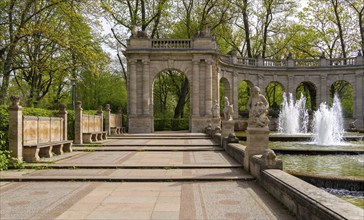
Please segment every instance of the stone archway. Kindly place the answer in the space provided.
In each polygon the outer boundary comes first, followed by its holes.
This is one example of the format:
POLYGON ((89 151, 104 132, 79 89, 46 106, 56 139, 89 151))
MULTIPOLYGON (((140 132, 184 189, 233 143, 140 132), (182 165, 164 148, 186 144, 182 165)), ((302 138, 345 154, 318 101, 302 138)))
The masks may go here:
POLYGON ((269 103, 269 108, 274 110, 277 111, 278 111, 283 101, 283 99, 282 95, 285 90, 282 84, 276 81, 273 81, 269 83, 265 89, 265 95, 269 103))
POLYGON ((175 130, 189 130, 190 106, 190 83, 187 76, 183 72, 176 70, 164 70, 156 75, 153 80, 152 91, 153 97, 152 101, 154 122, 154 131, 175 130))
POLYGON ((305 96, 306 98, 306 106, 307 110, 311 112, 317 109, 317 90, 316 86, 312 82, 306 81, 304 81, 299 84, 296 89, 296 99, 299 99, 301 96, 301 94, 305 96))
POLYGON ((143 37, 132 36, 129 40, 127 50, 123 52, 128 61, 128 133, 149 133, 154 132, 154 122, 152 96, 153 80, 156 75, 165 70, 177 70, 184 73, 190 83, 190 132, 203 132, 209 123, 213 120, 211 111, 213 100, 219 100, 219 81, 218 66, 219 54, 217 50, 216 42, 207 33, 200 37, 193 39, 150 39, 143 37))

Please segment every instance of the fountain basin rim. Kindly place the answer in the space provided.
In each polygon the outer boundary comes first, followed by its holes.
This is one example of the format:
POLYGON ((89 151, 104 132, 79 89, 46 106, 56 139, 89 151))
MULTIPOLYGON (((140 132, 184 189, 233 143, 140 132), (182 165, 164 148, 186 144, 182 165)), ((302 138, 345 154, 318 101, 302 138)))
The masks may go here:
MULTIPOLYGON (((280 141, 284 142, 295 141, 312 141, 313 137, 312 133, 311 135, 271 135, 269 137, 269 141, 280 141)), ((343 141, 362 141, 364 140, 364 136, 344 136, 343 139, 343 141)), ((238 136, 238 139, 241 141, 246 141, 247 137, 245 136, 238 136)))
POLYGON ((278 148, 271 148, 275 153, 282 154, 297 154, 316 155, 331 155, 335 154, 344 155, 359 155, 364 154, 364 150, 359 150, 341 149, 333 149, 335 150, 327 149, 313 149, 315 150, 309 149, 300 149, 294 148, 296 149, 278 148))

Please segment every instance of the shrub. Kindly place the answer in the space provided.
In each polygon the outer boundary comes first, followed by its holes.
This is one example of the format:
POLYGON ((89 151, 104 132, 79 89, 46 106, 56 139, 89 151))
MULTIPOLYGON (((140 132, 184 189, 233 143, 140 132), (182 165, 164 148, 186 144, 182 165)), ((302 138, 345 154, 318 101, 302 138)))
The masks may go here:
POLYGON ((188 130, 189 128, 189 119, 187 118, 158 118, 154 119, 154 130, 157 131, 165 131, 170 130, 175 131, 184 130, 188 130))

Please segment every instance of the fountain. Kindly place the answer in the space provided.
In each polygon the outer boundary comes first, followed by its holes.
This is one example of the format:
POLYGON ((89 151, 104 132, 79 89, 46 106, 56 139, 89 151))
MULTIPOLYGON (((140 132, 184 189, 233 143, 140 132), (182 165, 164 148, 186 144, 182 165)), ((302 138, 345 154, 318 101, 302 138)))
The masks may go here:
POLYGON ((281 133, 290 134, 307 133, 308 121, 308 113, 306 109, 305 102, 306 104, 306 98, 301 94, 300 99, 294 102, 292 93, 289 93, 289 99, 287 99, 286 93, 283 93, 283 102, 281 110, 279 114, 278 125, 278 132, 281 133))
POLYGON ((333 145, 342 144, 342 140, 344 131, 343 126, 343 121, 341 104, 337 94, 335 94, 334 97, 333 104, 331 108, 325 103, 321 103, 319 109, 314 113, 313 124, 313 130, 314 134, 313 138, 315 143, 319 145, 333 145))

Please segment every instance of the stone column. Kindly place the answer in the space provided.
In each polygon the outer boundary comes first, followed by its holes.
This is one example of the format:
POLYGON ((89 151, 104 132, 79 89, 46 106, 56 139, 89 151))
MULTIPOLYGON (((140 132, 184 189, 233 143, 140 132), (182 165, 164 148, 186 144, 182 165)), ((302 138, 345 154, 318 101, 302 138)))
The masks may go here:
POLYGON ((76 106, 75 113, 74 130, 75 130, 74 135, 74 143, 77 144, 81 144, 83 143, 82 132, 83 134, 82 119, 82 114, 83 110, 81 106, 81 101, 77 101, 76 106))
POLYGON ((129 94, 130 111, 130 115, 136 115, 137 111, 137 88, 136 69, 136 61, 132 60, 131 62, 130 60, 130 70, 129 75, 130 73, 129 80, 129 94))
POLYGON ((22 128, 23 124, 22 107, 19 104, 20 98, 16 96, 11 96, 10 98, 12 103, 8 110, 9 110, 9 149, 11 152, 11 156, 18 159, 22 162, 23 156, 22 157, 23 152, 22 145, 23 140, 23 132, 22 128))
POLYGON ((61 137, 61 140, 68 140, 68 112, 66 110, 66 105, 64 104, 60 104, 59 109, 60 107, 59 112, 59 117, 63 118, 63 129, 62 133, 63 137, 61 137))
POLYGON ((98 109, 97 115, 100 116, 100 131, 104 131, 103 118, 103 114, 102 105, 100 105, 99 104, 98 109))
POLYGON ((364 90, 364 74, 363 72, 361 73, 356 73, 355 77, 356 81, 354 99, 354 116, 357 121, 355 124, 356 125, 358 129, 364 129, 364 102, 363 98, 364 90))
POLYGON ((199 95, 200 97, 199 90, 199 76, 200 78, 199 69, 199 61, 193 61, 193 69, 192 82, 193 87, 192 90, 192 115, 194 116, 198 116, 200 115, 199 108, 199 95))
POLYGON ((206 76, 205 85, 206 89, 205 104, 205 112, 206 116, 211 116, 212 100, 212 61, 207 61, 206 64, 206 76))
POLYGON ((148 61, 143 61, 143 79, 142 77, 143 83, 143 115, 150 115, 150 93, 149 86, 150 88, 149 70, 150 62, 148 61))
POLYGON ((109 136, 110 134, 111 136, 110 123, 110 105, 108 104, 106 104, 105 113, 105 130, 109 136))
POLYGON ((233 118, 237 118, 239 117, 239 113, 238 96, 239 96, 238 92, 239 84, 238 77, 236 73, 234 73, 232 79, 233 79, 232 86, 232 99, 234 110, 233 118))
POLYGON ((321 99, 319 103, 318 103, 317 102, 317 107, 319 107, 319 104, 321 102, 326 102, 328 101, 327 86, 327 77, 325 75, 321 75, 320 90, 320 99, 321 99))

